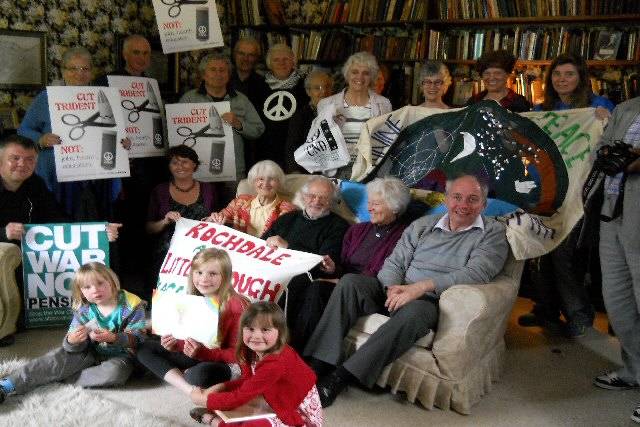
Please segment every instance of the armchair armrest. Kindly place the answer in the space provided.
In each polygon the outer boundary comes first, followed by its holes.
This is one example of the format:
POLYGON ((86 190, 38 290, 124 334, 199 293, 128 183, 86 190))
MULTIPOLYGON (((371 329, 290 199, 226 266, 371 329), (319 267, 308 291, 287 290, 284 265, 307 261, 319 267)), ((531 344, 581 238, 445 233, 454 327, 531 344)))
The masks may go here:
POLYGON ((16 282, 15 270, 21 262, 21 252, 19 247, 15 244, 0 242, 0 338, 16 332, 16 324, 22 303, 16 282))
POLYGON ((457 285, 448 289, 441 295, 439 304, 440 310, 439 321, 433 346, 433 353, 442 375, 448 378, 462 378, 473 365, 479 363, 481 358, 503 338, 509 316, 516 298, 524 261, 516 261, 511 254, 501 273, 491 283, 471 285, 457 285))

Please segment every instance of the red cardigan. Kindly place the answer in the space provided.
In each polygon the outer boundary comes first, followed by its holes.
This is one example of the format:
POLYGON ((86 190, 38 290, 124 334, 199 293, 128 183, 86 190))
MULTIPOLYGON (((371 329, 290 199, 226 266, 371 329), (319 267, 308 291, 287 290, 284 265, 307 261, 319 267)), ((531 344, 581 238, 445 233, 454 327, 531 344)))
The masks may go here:
POLYGON ((247 364, 242 365, 242 375, 240 379, 225 383, 227 391, 209 394, 207 398, 207 408, 211 410, 230 410, 242 405, 261 395, 271 407, 281 421, 287 425, 297 426, 303 425, 304 421, 297 410, 302 402, 316 382, 316 375, 290 346, 286 345, 280 353, 267 355, 255 365, 255 375, 247 364))
MULTIPOLYGON (((220 337, 219 347, 211 349, 203 346, 199 349, 194 358, 203 361, 226 361, 235 362, 235 349, 239 334, 239 330, 240 318, 246 308, 248 307, 249 303, 246 299, 236 294, 229 299, 220 314, 219 322, 219 339, 220 337)), ((184 340, 177 340, 178 351, 183 352, 184 344, 184 340)))
MULTIPOLYGON (((248 228, 251 223, 250 208, 251 202, 258 196, 245 194, 241 194, 231 201, 228 206, 220 211, 225 217, 225 223, 231 223, 233 228, 244 233, 248 233, 248 228)), ((267 231, 279 216, 297 209, 296 206, 289 202, 280 198, 280 202, 275 205, 273 210, 267 219, 262 234, 267 231)), ((261 237, 259 235, 255 237, 261 237)))

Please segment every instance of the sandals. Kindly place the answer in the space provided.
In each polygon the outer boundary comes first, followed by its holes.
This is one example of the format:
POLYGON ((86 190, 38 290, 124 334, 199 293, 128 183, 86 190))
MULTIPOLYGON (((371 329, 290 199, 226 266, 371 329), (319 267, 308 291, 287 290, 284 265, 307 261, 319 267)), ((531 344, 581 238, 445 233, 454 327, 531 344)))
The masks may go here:
POLYGON ((204 407, 195 407, 190 410, 189 414, 191 418, 198 422, 198 423, 203 424, 203 419, 204 415, 209 413, 209 411, 204 407))

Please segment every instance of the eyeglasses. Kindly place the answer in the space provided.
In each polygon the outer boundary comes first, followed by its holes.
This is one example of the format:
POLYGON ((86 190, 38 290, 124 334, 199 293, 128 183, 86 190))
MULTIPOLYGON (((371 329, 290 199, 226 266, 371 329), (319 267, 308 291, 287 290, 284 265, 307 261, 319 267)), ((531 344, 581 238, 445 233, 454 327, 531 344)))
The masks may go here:
POLYGON ((91 70, 91 67, 85 67, 79 66, 81 67, 65 67, 65 70, 72 72, 87 72, 91 70))
POLYGON ((328 202, 329 200, 329 196, 323 194, 305 193, 303 195, 304 198, 309 200, 310 201, 317 200, 320 202, 328 202))
POLYGON ((18 164, 21 162, 25 165, 32 165, 36 163, 36 157, 34 156, 27 156, 9 155, 7 159, 8 162, 12 164, 18 164))
POLYGON ((426 79, 422 81, 422 84, 426 86, 430 86, 439 87, 443 85, 445 81, 441 80, 430 80, 426 79))

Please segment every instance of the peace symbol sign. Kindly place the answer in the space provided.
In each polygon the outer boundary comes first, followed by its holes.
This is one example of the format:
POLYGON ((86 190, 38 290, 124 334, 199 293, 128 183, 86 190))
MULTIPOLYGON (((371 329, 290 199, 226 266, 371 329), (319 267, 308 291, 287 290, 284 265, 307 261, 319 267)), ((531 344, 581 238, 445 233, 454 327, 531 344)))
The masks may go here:
POLYGON ((263 112, 266 118, 272 121, 281 121, 289 119, 296 111, 297 103, 295 97, 292 93, 285 91, 278 91, 271 94, 265 101, 263 107, 263 112), (288 102, 286 103, 290 104, 290 108, 288 110, 285 102, 285 97, 288 102))

